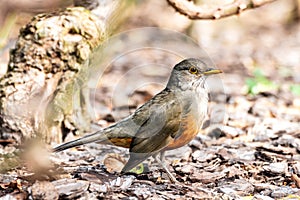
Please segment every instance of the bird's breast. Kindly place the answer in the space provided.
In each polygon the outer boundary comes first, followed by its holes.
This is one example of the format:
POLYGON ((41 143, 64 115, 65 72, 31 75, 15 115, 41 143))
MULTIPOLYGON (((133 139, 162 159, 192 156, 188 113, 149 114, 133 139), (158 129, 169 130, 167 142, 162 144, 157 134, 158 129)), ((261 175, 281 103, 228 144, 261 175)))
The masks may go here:
POLYGON ((168 145, 165 150, 170 150, 178 148, 183 146, 187 144, 193 139, 194 139, 198 132, 199 132, 200 128, 201 125, 199 125, 197 120, 192 115, 188 115, 181 123, 182 125, 180 130, 181 132, 179 137, 173 139, 168 145))
POLYGON ((189 108, 185 110, 187 112, 182 115, 180 128, 178 134, 179 136, 174 138, 167 146, 164 150, 170 150, 178 148, 183 146, 187 144, 196 137, 202 126, 202 125, 207 113, 208 100, 206 96, 204 95, 200 97, 199 98, 195 97, 194 98, 189 105, 189 108))

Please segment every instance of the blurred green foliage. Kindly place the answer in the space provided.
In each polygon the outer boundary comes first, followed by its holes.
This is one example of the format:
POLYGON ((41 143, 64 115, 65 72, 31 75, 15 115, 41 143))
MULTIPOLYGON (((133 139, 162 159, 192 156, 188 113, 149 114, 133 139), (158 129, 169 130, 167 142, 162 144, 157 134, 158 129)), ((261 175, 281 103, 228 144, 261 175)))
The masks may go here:
POLYGON ((300 84, 295 84, 290 86, 290 91, 295 95, 300 96, 300 84))
POLYGON ((275 83, 267 78, 263 73, 261 69, 257 68, 253 71, 253 78, 247 78, 246 81, 245 81, 247 94, 257 95, 258 94, 262 92, 265 92, 277 90, 279 88, 278 84, 275 83))

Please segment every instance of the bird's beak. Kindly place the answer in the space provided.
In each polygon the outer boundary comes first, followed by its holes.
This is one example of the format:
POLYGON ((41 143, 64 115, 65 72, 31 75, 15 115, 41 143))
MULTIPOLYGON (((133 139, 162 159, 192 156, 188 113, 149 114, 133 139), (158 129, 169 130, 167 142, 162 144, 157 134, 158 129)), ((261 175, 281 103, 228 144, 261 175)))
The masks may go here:
POLYGON ((219 69, 216 69, 210 68, 204 72, 202 73, 205 75, 209 75, 222 73, 223 72, 219 69))

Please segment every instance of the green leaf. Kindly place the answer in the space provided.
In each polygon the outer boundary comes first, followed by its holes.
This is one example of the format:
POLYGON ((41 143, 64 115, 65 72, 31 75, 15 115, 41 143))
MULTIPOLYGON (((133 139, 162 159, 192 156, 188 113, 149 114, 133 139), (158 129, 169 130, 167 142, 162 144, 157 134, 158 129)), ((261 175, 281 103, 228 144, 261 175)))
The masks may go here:
POLYGON ((298 84, 294 85, 291 85, 290 87, 290 91, 295 95, 300 96, 300 85, 298 84))
POLYGON ((145 164, 141 163, 135 167, 134 168, 130 170, 130 172, 138 174, 142 174, 144 171, 144 165, 145 164))

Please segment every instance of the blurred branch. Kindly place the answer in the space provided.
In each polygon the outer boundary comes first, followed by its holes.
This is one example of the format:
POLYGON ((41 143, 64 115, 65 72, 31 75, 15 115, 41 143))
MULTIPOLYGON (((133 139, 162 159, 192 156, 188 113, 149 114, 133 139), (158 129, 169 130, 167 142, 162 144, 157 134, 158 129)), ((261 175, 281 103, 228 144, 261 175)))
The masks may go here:
POLYGON ((182 0, 167 0, 168 3, 178 12, 189 17, 191 19, 218 19, 238 14, 246 10, 247 10, 259 7, 265 4, 272 2, 276 0, 237 0, 233 1, 233 3, 220 6, 213 8, 204 7, 195 5, 192 1, 182 0))

